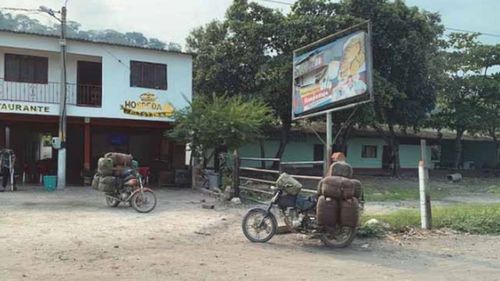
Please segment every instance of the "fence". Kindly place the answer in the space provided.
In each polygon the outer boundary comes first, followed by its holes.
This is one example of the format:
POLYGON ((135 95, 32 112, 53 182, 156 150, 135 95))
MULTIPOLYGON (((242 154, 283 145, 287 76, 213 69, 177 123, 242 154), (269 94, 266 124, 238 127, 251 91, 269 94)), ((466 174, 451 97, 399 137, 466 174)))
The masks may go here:
MULTIPOLYGON (((235 153, 234 158, 235 163, 233 173, 233 182, 236 195, 239 196, 241 190, 265 194, 272 195, 273 193, 271 190, 269 185, 273 185, 280 174, 286 172, 286 168, 291 166, 316 165, 320 164, 323 165, 324 161, 283 161, 279 158, 264 158, 240 157, 235 153), (257 162, 278 164, 268 168, 266 166, 259 168, 244 166, 241 165, 242 162, 257 162), (249 186, 248 184, 241 184, 242 179, 248 183, 260 183, 268 185, 266 189, 249 186), (271 167, 279 167, 277 170, 271 167)), ((292 177, 298 180, 306 180, 316 182, 316 185, 302 189, 302 192, 307 193, 316 193, 317 182, 319 182, 323 177, 319 176, 291 174, 292 177)))
MULTIPOLYGON (((45 103, 60 104, 60 83, 56 82, 38 83, 29 83, 9 81, 0 78, 0 100, 16 101, 25 102, 45 103)), ((66 102, 70 105, 100 107, 102 102, 102 87, 99 85, 90 85, 67 83, 66 87, 67 95, 66 102)))

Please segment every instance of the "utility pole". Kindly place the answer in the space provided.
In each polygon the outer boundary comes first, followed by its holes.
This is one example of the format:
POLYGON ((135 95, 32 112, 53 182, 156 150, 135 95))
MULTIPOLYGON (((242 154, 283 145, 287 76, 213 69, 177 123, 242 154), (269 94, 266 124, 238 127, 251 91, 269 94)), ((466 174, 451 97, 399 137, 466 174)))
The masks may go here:
POLYGON ((67 81, 66 72, 66 8, 64 5, 61 9, 61 28, 60 49, 61 87, 60 93, 59 128, 59 137, 61 142, 61 146, 58 152, 57 189, 62 190, 66 187, 66 123, 66 106, 67 86, 66 79, 67 81))
POLYGON ((59 121, 59 128, 58 135, 60 142, 58 149, 57 183, 57 189, 62 190, 66 187, 66 182, 66 122, 67 124, 66 115, 67 79, 66 70, 66 6, 62 6, 61 11, 56 11, 41 5, 38 11, 46 13, 60 22, 60 61, 60 69, 61 75, 60 88, 59 121), (59 18, 54 14, 60 13, 61 17, 59 18))

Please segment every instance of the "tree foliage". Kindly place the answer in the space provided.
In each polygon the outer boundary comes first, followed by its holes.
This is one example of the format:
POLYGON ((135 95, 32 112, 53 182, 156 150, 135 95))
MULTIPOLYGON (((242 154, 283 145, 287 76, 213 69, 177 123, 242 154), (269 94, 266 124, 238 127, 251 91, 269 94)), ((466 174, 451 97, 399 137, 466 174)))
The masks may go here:
MULTIPOLYGON (((199 55, 195 59, 194 89, 198 94, 209 95, 214 92, 241 95, 260 95, 271 105, 282 126, 282 139, 276 156, 281 157, 291 124, 292 60, 293 50, 308 44, 360 22, 369 19, 373 25, 373 49, 377 102, 374 110, 366 106, 358 111, 354 119, 356 123, 379 125, 388 124, 392 128, 398 125, 404 127, 418 127, 434 106, 436 87, 432 77, 438 75, 439 68, 434 67, 433 60, 438 53, 440 41, 438 39, 443 30, 438 15, 430 13, 406 6, 403 1, 374 0, 345 0, 338 3, 322 0, 300 0, 295 2, 288 14, 261 6, 256 3, 243 0, 235 0, 227 12, 223 21, 216 21, 193 31, 188 39, 188 47, 199 55)), ((335 120, 345 120, 349 113, 343 112, 335 115, 335 120)), ((391 147, 396 147, 395 134, 386 137, 392 143, 391 147)))
POLYGON ((246 100, 240 96, 228 97, 230 96, 215 96, 211 97, 198 97, 193 100, 188 108, 178 111, 174 113, 174 118, 176 122, 174 129, 168 135, 177 140, 191 144, 190 145, 193 152, 201 153, 205 150, 210 149, 218 150, 224 147, 228 149, 237 149, 243 144, 256 139, 261 136, 263 126, 270 121, 270 116, 272 116, 272 111, 267 105, 260 100, 256 99, 246 100))
POLYGON ((495 66, 500 65, 500 45, 495 46, 482 44, 477 41, 478 34, 453 33, 449 37, 447 51, 442 54, 446 67, 447 76, 442 82, 438 97, 437 107, 432 117, 432 125, 438 129, 445 128, 456 131, 454 168, 459 168, 462 158, 462 146, 461 141, 464 133, 477 134, 475 133, 487 134, 497 141, 500 128, 500 75, 496 73, 489 73, 488 70, 495 66))

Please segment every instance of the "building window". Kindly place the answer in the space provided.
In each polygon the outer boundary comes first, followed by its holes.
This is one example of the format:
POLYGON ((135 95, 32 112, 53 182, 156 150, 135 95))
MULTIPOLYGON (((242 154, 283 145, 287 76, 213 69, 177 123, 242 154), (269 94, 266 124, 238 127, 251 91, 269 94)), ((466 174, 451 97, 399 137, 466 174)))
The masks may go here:
POLYGON ((377 158, 377 146, 373 145, 363 145, 362 148, 362 158, 377 158))
POLYGON ((11 54, 5 54, 5 81, 20 82, 33 83, 48 84, 48 57, 42 57, 34 56, 11 54))
POLYGON ((145 62, 135 61, 131 61, 130 66, 130 87, 139 87, 155 89, 166 90, 167 88, 167 64, 162 64, 145 62))

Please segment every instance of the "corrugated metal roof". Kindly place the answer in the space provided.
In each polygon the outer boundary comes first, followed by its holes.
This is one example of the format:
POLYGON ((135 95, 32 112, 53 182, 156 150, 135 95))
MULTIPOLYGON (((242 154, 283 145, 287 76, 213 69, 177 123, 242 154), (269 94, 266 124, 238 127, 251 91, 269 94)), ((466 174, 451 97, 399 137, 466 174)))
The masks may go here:
MULTIPOLYGON (((123 47, 134 48, 138 49, 158 51, 161 52, 179 54, 183 55, 187 55, 191 56, 196 54, 193 53, 180 51, 170 50, 140 46, 130 44, 112 43, 114 42, 93 40, 81 38, 76 38, 68 37, 67 40, 71 41, 75 41, 87 43, 100 44, 123 47)), ((55 38, 59 38, 59 35, 50 34, 38 33, 23 31, 12 30, 3 28, 0 28, 0 32, 3 32, 19 34, 36 36, 45 37, 55 38)))
MULTIPOLYGON (((417 132, 415 132, 411 129, 409 129, 405 132, 401 129, 396 127, 395 132, 396 136, 402 138, 413 138, 434 139, 455 140, 456 136, 455 132, 447 130, 442 130, 439 133, 437 130, 426 128, 421 129, 417 132)), ((308 125, 302 124, 292 129, 294 131, 310 134, 314 134, 313 133, 310 127, 320 134, 326 134, 326 126, 325 122, 314 122, 308 125)), ((378 132, 374 129, 370 127, 365 127, 361 128, 357 127, 354 127, 351 132, 351 136, 364 137, 374 137, 379 138, 380 136, 378 132)), ((492 137, 481 135, 472 135, 464 134, 461 140, 474 141, 493 141, 492 137)), ((386 132, 388 132, 388 128, 381 128, 386 132)))

